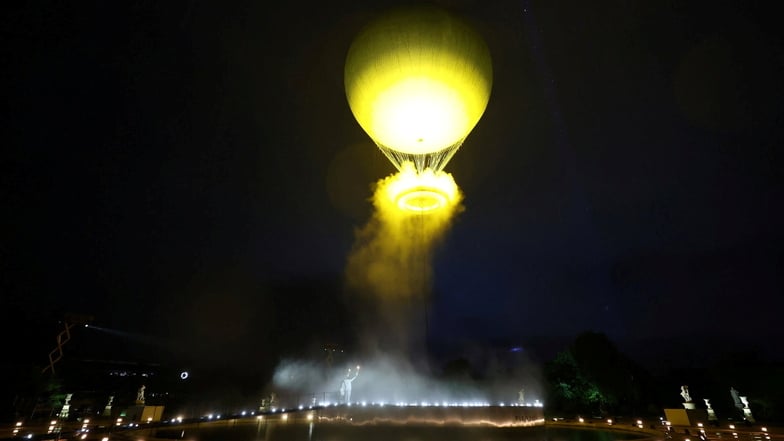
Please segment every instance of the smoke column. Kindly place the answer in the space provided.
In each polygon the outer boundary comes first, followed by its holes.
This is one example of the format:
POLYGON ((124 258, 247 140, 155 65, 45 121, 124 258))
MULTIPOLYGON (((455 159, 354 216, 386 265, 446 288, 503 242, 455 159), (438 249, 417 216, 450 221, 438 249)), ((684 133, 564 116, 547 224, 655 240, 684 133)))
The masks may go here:
POLYGON ((442 172, 436 173, 426 169, 425 175, 415 173, 412 167, 404 166, 401 172, 376 182, 372 200, 375 211, 368 223, 357 231, 355 243, 348 259, 346 273, 351 305, 357 322, 363 331, 364 350, 376 350, 390 355, 414 357, 424 350, 427 322, 426 317, 432 278, 432 261, 434 249, 448 230, 455 215, 462 210, 462 196, 451 175, 442 172), (394 197, 403 188, 415 188, 423 178, 449 196, 445 205, 439 209, 418 213, 399 208, 394 197))

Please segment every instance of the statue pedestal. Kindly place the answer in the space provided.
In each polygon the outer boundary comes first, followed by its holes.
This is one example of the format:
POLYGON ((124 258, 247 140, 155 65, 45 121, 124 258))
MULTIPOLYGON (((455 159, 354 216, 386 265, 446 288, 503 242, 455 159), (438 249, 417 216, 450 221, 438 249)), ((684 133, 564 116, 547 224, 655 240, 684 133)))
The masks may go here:
POLYGON ((718 419, 715 413, 714 409, 710 408, 708 409, 707 410, 708 416, 708 420, 711 421, 718 421, 718 419))
POLYGON ((755 423, 756 422, 751 412, 751 409, 749 408, 745 408, 743 409, 744 419, 747 421, 751 423, 755 423))
POLYGON ((62 408, 59 414, 59 418, 65 420, 67 420, 69 417, 70 408, 70 404, 65 404, 62 408))
POLYGON ((160 421, 164 410, 164 406, 136 405, 137 406, 132 406, 126 409, 125 416, 130 420, 144 423, 151 422, 160 421))
POLYGON ((689 410, 693 410, 696 409, 695 403, 691 402, 686 402, 682 403, 685 409, 689 410))
MULTIPOLYGON (((695 426, 699 423, 706 423, 708 420, 708 415, 705 410, 697 409, 664 409, 666 419, 670 422, 672 426, 686 426, 688 427, 695 426)), ((692 404, 693 407, 693 403, 683 403, 686 404, 692 404)))

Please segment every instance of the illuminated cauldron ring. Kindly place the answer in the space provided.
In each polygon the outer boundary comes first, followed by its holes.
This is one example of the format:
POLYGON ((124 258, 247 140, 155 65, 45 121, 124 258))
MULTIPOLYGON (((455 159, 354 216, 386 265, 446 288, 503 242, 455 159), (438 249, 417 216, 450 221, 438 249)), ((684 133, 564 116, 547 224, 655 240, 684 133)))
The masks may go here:
POLYGON ((428 213, 445 207, 449 202, 449 198, 447 194, 435 188, 421 187, 406 190, 394 196, 395 203, 399 209, 410 212, 419 213, 428 213))

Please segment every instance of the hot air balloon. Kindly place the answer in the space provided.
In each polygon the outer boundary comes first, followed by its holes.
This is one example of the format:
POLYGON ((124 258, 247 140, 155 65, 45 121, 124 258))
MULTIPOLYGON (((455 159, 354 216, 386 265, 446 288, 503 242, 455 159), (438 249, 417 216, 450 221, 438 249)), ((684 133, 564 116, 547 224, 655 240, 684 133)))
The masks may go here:
POLYGON ((487 106, 492 86, 492 66, 489 51, 483 39, 469 25, 443 10, 433 7, 420 6, 387 13, 361 31, 350 47, 346 59, 344 77, 346 94, 351 111, 362 128, 397 168, 402 171, 404 163, 411 162, 419 174, 428 168, 439 173, 455 153, 480 119, 487 106))

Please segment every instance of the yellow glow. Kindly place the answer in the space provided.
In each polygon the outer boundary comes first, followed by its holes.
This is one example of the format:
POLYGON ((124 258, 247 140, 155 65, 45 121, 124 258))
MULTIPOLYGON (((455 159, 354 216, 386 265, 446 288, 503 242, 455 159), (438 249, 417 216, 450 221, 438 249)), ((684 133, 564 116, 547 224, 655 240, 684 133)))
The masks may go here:
POLYGON ((465 102, 454 87, 437 80, 425 77, 402 79, 385 90, 380 90, 368 109, 370 113, 367 124, 371 135, 378 143, 406 153, 421 154, 436 152, 463 140, 476 122, 471 116, 465 102))
POLYGON ((434 172, 428 169, 421 173, 416 172, 412 164, 405 163, 401 172, 387 180, 383 188, 383 193, 388 203, 392 204, 400 210, 412 213, 429 213, 453 204, 458 198, 458 188, 452 176, 443 172, 434 172))
POLYGON ((492 70, 489 52, 481 37, 468 26, 445 12, 434 8, 418 8, 388 14, 368 27, 356 38, 348 53, 345 69, 345 84, 347 97, 351 110, 361 126, 376 143, 396 151, 411 154, 427 154, 458 147, 480 119, 486 108, 492 85, 492 70))
POLYGON ((373 197, 375 211, 373 219, 358 233, 357 241, 348 261, 347 272, 349 284, 360 292, 371 294, 385 300, 404 299, 427 292, 430 281, 432 253, 437 243, 444 235, 456 214, 462 209, 462 196, 452 176, 446 173, 429 170, 417 174, 412 163, 402 163, 401 171, 378 182, 373 197))

